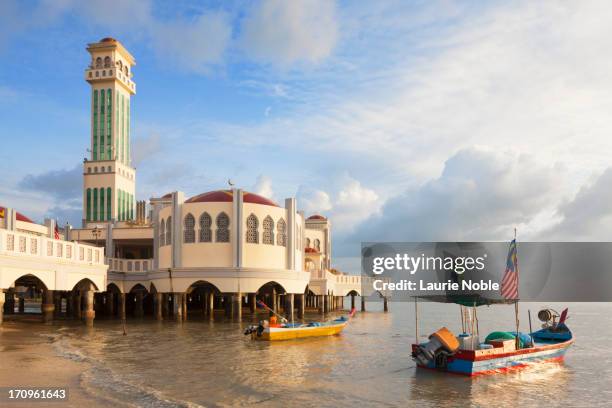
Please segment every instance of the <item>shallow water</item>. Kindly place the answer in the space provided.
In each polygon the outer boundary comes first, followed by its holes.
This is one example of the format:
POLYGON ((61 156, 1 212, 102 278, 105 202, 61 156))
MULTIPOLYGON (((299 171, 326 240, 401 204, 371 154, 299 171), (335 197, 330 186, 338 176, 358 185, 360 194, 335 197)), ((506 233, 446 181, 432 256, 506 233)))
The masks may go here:
MULTIPOLYGON (((91 368, 83 377, 83 384, 89 392, 135 405, 156 406, 234 406, 258 404, 264 406, 420 406, 424 407, 489 406, 609 406, 612 399, 612 351, 610 347, 612 304, 583 303, 570 305, 570 317, 568 324, 574 333, 577 343, 568 351, 564 365, 549 364, 519 372, 481 377, 473 379, 434 372, 417 372, 410 356, 410 345, 414 340, 414 306, 410 303, 392 303, 390 314, 374 311, 358 314, 341 336, 273 343, 252 341, 241 333, 248 322, 210 322, 194 319, 181 324, 175 322, 127 321, 128 336, 123 336, 119 322, 98 320, 93 330, 78 326, 61 326, 47 334, 57 353, 67 358, 91 363, 91 368)), ((459 306, 420 302, 420 333, 424 336, 445 325, 457 332, 460 327, 459 306)), ((513 306, 479 307, 480 332, 484 334, 494 330, 512 330, 514 323, 513 306)), ((521 304, 521 330, 528 331, 527 309, 531 308, 534 319, 541 305, 521 304)), ((368 303, 370 310, 380 309, 380 304, 368 303)), ((563 305, 548 305, 560 310, 563 305)))

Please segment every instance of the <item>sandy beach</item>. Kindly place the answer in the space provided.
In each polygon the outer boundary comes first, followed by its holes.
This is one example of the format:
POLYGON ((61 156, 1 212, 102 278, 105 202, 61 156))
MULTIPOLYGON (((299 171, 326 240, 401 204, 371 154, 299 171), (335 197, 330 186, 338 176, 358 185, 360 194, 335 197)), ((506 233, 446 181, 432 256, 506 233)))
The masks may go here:
MULTIPOLYGON (((87 363, 74 361, 58 356, 54 348, 50 336, 58 327, 45 327, 39 323, 40 318, 33 317, 32 322, 15 322, 9 321, 0 326, 0 387, 68 387, 69 397, 68 401, 36 403, 36 406, 67 406, 71 407, 96 406, 103 406, 100 400, 99 405, 85 390, 81 384, 82 375, 90 367, 87 363)), ((32 407, 32 402, 11 402, 10 407, 32 407)))

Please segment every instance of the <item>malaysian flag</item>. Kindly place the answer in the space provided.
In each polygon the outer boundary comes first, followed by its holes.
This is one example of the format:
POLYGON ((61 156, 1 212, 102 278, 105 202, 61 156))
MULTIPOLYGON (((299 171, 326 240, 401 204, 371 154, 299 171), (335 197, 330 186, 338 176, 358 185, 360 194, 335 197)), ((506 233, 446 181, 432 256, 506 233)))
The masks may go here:
POLYGON ((501 294, 506 299, 518 299, 518 287, 519 283, 518 276, 518 265, 517 250, 516 239, 513 239, 510 244, 507 260, 506 268, 501 285, 501 294))

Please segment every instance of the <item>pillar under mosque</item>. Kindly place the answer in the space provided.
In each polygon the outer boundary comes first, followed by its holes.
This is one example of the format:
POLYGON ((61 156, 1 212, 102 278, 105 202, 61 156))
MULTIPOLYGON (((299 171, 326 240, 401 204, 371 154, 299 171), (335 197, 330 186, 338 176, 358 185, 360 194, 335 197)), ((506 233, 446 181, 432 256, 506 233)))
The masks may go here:
POLYGON ((80 291, 77 291, 74 295, 74 317, 77 319, 81 320, 82 316, 82 295, 80 291))
POLYGON ((210 321, 214 320, 214 300, 215 300, 214 296, 214 292, 210 291, 207 295, 207 308, 208 306, 207 314, 210 321))
POLYGON ((251 293, 249 294, 248 295, 248 301, 251 314, 256 314, 257 309, 256 300, 256 295, 255 293, 251 293))
POLYGON ((46 289, 43 292, 43 302, 41 306, 41 310, 43 315, 43 323, 52 323, 53 319, 54 309, 55 311, 54 298, 54 291, 46 289))
POLYGON ((4 310, 5 298, 5 294, 1 289, 0 291, 0 325, 2 324, 3 320, 4 310))
POLYGON ((141 318, 144 316, 143 299, 144 297, 143 292, 139 291, 138 290, 135 294, 135 306, 134 313, 135 317, 141 318))
POLYGON ((162 306, 161 304, 163 318, 170 318, 170 309, 169 311, 170 295, 167 293, 162 293, 162 306))
POLYGON ((242 320, 242 293, 238 292, 232 295, 232 317, 238 320, 242 320))
POLYGON ((62 297, 62 293, 59 291, 55 291, 54 294, 54 318, 56 319, 60 317, 61 313, 62 297))
POLYGON ((298 311, 297 315, 298 319, 302 319, 304 318, 305 308, 306 299, 304 294, 298 294, 297 297, 298 307, 298 311))
POLYGON ((14 314, 15 305, 14 294, 15 293, 14 288, 9 288, 7 292, 6 293, 5 302, 6 314, 14 314))
POLYGON ((126 318, 126 294, 124 293, 119 293, 119 305, 118 303, 119 311, 118 309, 119 316, 121 320, 125 320, 126 318))
POLYGON ((365 301, 365 297, 363 295, 360 297, 361 303, 361 312, 365 312, 366 310, 365 301))
POLYGON ((295 304, 294 303, 295 299, 293 293, 289 293, 285 295, 285 315, 287 319, 291 322, 294 321, 294 308, 295 304))
POLYGON ((92 326, 95 318, 94 303, 94 290, 86 290, 83 294, 84 302, 84 306, 82 315, 86 325, 88 326, 92 326))
POLYGON ((355 294, 351 294, 351 310, 355 309, 355 294))
POLYGON ((183 319, 182 294, 180 293, 174 293, 172 298, 173 302, 173 314, 174 318, 178 321, 182 321, 183 319))
POLYGON ((160 321, 163 320, 163 311, 164 297, 162 293, 155 293, 154 302, 154 312, 156 320, 160 321))
MULTIPOLYGON (((18 312, 21 314, 25 313, 25 297, 23 296, 19 296, 18 299, 18 312)), ((14 306, 13 307, 14 309, 14 306)))
POLYGON ((111 292, 107 292, 106 297, 106 312, 108 316, 113 317, 115 313, 115 293, 111 292))
POLYGON ((388 299, 385 295, 383 298, 383 306, 384 312, 388 312, 388 299))
POLYGON ((187 310, 188 312, 187 305, 188 295, 187 293, 183 293, 181 296, 182 303, 182 316, 183 320, 187 320, 187 310))

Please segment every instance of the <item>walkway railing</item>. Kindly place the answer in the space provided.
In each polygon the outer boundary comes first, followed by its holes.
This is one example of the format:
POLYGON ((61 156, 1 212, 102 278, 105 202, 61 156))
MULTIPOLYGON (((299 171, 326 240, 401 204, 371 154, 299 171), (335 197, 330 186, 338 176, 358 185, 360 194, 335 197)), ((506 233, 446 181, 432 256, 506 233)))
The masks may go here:
POLYGON ((107 262, 109 266, 109 271, 114 272, 121 272, 125 273, 138 272, 145 272, 151 269, 153 263, 153 259, 133 259, 111 258, 106 258, 107 262))
POLYGON ((104 264, 104 248, 97 247, 92 245, 53 239, 48 237, 19 232, 10 230, 0 229, 0 255, 5 255, 34 258, 35 257, 64 262, 90 264, 104 264))

